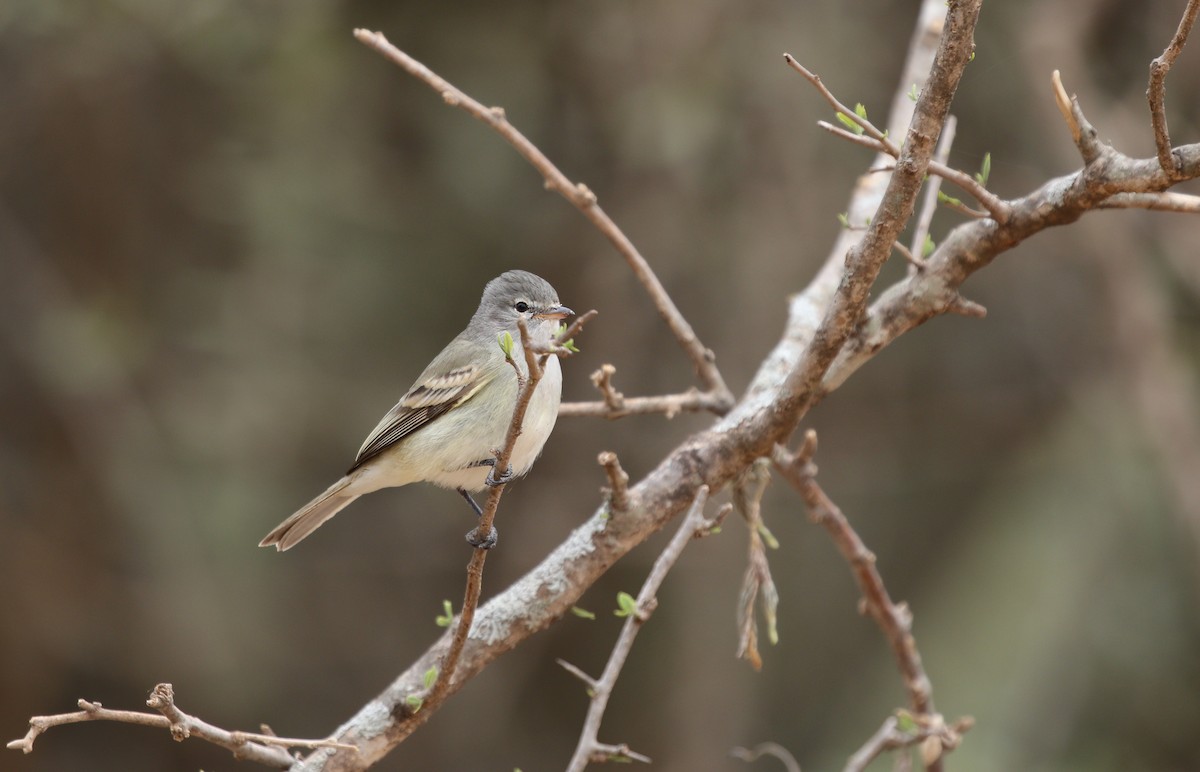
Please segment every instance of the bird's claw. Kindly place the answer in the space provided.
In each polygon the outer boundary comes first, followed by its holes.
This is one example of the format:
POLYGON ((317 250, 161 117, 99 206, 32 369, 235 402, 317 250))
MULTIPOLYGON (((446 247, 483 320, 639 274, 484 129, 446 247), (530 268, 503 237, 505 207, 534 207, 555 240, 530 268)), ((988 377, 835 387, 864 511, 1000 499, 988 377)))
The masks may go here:
POLYGON ((497 544, 498 538, 498 532, 495 527, 491 527, 489 532, 485 535, 481 535, 478 528, 473 529, 466 534, 465 539, 472 547, 479 549, 489 550, 497 544))
POLYGON ((485 482, 488 486, 497 487, 505 484, 511 481, 515 475, 510 465, 504 473, 497 478, 495 475, 495 469, 494 465, 485 478, 485 482))

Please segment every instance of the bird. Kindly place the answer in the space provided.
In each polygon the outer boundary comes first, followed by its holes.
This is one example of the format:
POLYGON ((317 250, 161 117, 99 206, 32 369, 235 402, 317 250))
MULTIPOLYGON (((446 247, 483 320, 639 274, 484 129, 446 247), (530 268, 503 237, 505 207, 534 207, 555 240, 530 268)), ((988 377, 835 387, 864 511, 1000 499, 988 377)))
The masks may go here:
MULTIPOLYGON (((524 270, 509 270, 486 284, 478 307, 464 330, 439 353, 364 441, 349 471, 331 486, 268 533, 258 545, 284 551, 290 549, 360 496, 385 488, 425 482, 459 492, 479 515, 482 511, 469 494, 525 474, 537 459, 556 422, 561 395, 562 375, 557 355, 546 358, 543 376, 531 397, 520 435, 513 450, 508 471, 494 475, 495 449, 503 446, 518 397, 518 378, 499 341, 507 331, 512 337, 512 361, 527 374, 517 320, 524 319, 531 344, 544 347, 552 341, 562 320, 575 313, 560 303, 557 291, 545 279, 524 270)), ((495 531, 481 538, 468 533, 468 541, 477 546, 491 547, 495 542, 495 531)))

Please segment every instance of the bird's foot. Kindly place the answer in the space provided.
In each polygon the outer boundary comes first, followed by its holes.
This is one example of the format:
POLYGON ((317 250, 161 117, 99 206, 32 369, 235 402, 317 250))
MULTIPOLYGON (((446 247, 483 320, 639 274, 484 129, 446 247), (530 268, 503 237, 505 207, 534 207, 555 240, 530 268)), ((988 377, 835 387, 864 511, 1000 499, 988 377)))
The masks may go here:
POLYGON ((498 532, 495 527, 491 527, 489 532, 485 535, 480 534, 479 528, 473 529, 464 536, 466 540, 473 548, 489 550, 497 544, 498 538, 498 532))
POLYGON ((493 467, 485 479, 485 483, 489 486, 496 487, 503 485, 511 481, 515 477, 511 464, 502 475, 497 478, 495 475, 495 467, 493 467))

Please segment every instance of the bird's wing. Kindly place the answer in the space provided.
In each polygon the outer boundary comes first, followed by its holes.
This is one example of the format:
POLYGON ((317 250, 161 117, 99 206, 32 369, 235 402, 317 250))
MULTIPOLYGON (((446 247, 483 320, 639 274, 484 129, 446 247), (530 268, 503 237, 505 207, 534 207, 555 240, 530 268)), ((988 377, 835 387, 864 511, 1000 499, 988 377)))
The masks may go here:
POLYGON ((349 471, 352 472, 396 443, 472 397, 495 376, 495 370, 488 371, 476 365, 463 365, 418 381, 385 416, 367 438, 359 451, 354 464, 349 471))

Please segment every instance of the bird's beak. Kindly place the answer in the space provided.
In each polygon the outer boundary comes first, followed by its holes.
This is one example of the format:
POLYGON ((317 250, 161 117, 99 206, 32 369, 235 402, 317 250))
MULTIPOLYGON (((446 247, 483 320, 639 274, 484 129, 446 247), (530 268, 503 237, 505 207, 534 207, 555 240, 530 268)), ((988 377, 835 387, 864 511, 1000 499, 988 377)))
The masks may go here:
POLYGON ((561 305, 557 305, 535 313, 533 317, 539 319, 562 319, 574 315, 574 312, 568 307, 561 305))

